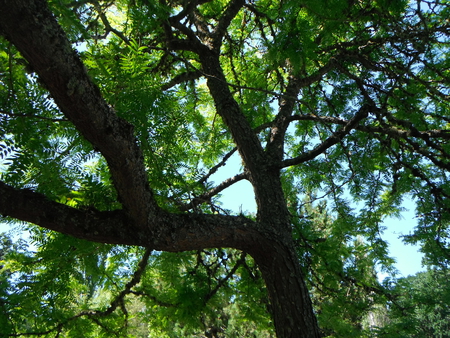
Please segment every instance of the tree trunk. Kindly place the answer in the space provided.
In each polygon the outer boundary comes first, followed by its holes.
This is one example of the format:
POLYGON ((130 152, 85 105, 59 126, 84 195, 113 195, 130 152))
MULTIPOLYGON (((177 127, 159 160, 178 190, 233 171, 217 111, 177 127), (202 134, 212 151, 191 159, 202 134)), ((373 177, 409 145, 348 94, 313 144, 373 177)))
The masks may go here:
POLYGON ((254 258, 258 265, 263 275, 268 292, 271 304, 271 309, 277 336, 279 338, 316 338, 320 337, 319 329, 315 315, 313 311, 309 294, 304 281, 296 252, 292 245, 276 242, 272 240, 271 245, 264 249, 264 255, 254 255, 254 258))
POLYGON ((271 304, 271 310, 277 335, 278 338, 320 338, 318 323, 313 310, 309 293, 304 280, 303 275, 292 237, 291 217, 285 199, 280 178, 280 170, 261 170, 263 174, 257 177, 253 176, 253 182, 258 209, 258 221, 265 230, 266 245, 255 247, 254 251, 250 253, 257 263, 262 273, 268 292, 271 304))

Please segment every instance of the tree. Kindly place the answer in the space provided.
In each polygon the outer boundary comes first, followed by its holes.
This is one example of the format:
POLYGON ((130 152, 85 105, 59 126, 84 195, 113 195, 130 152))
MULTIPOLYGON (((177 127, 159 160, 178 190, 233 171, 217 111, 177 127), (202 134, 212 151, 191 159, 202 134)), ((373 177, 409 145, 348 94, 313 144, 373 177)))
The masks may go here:
MULTIPOLYGON (((349 263, 354 256, 387 267, 391 264, 380 236, 382 218, 398 213, 404 195, 414 196, 422 223, 410 239, 423 244, 442 259, 448 258, 449 183, 449 34, 449 4, 445 1, 277 1, 216 0, 180 1, 123 0, 111 1, 0 1, 1 65, 0 125, 2 157, 6 162, 0 185, 0 212, 11 219, 34 223, 33 236, 45 250, 44 258, 60 257, 69 276, 87 277, 84 268, 106 269, 105 261, 117 254, 116 265, 131 262, 137 271, 104 311, 84 311, 67 316, 58 310, 58 293, 72 294, 65 278, 55 278, 52 290, 46 294, 48 315, 61 321, 50 329, 43 327, 41 333, 61 332, 78 320, 91 321, 106 330, 112 322, 115 309, 125 312, 124 295, 132 293, 140 280, 152 250, 167 252, 200 251, 210 248, 233 248, 247 253, 256 262, 266 286, 277 337, 317 337, 321 335, 309 293, 308 268, 330 265, 335 285, 361 286, 373 292, 377 290, 372 268, 349 263), (253 186, 257 208, 255 215, 233 215, 220 208, 220 192, 243 179, 253 186), (313 193, 327 200, 333 219, 327 228, 300 220, 309 218, 301 201, 313 193), (243 170, 222 183, 211 182, 211 176, 237 150, 242 160, 243 170), (354 241, 354 251, 339 247, 340 260, 332 260, 332 247, 320 243, 338 243, 338 237, 347 244, 354 241), (96 252, 93 262, 78 264, 80 257, 89 257, 96 252), (79 247, 83 254, 74 258, 79 247), (362 248, 371 249, 365 257, 362 248), (139 253, 143 259, 132 260, 139 253)), ((53 260, 49 270, 56 276, 62 267, 53 260)), ((91 292, 105 281, 95 279, 91 292)), ((318 275, 315 281, 329 283, 318 275)))
POLYGON ((380 336, 393 337, 450 337, 449 312, 449 303, 450 291, 448 286, 449 278, 449 274, 448 270, 429 269, 428 271, 418 273, 413 276, 409 276, 398 281, 395 286, 393 292, 396 296, 395 303, 391 305, 387 314, 389 322, 380 332, 380 336))

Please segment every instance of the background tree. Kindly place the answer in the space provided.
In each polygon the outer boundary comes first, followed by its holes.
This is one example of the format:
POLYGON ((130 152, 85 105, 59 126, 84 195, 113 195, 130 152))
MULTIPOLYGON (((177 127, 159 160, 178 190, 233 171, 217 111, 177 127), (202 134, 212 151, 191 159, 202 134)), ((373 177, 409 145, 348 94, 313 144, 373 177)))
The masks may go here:
MULTIPOLYGON (((207 302, 216 302, 216 308, 232 306, 236 296, 225 295, 225 284, 251 280, 256 262, 266 287, 270 314, 278 337, 315 337, 339 334, 362 334, 359 320, 385 295, 374 275, 374 264, 388 270, 387 246, 380 237, 382 219, 399 213, 402 200, 407 194, 416 200, 421 222, 409 240, 421 243, 433 261, 444 265, 448 257, 449 185, 449 112, 448 3, 444 1, 259 1, 232 0, 196 1, 0 1, 0 77, 1 147, 4 164, 0 186, 0 212, 6 217, 36 224, 27 227, 37 245, 36 259, 11 260, 24 281, 5 294, 10 297, 34 290, 25 305, 21 296, 9 312, 10 335, 112 335, 126 335, 129 326, 127 305, 133 294, 155 302, 183 320, 182 334, 193 334, 195 327, 210 335, 224 323, 214 323, 195 312, 207 302), (257 208, 256 215, 234 215, 220 207, 220 192, 240 180, 248 180, 253 187, 257 208), (242 160, 242 171, 224 182, 216 183, 210 178, 237 150, 242 160), (171 261, 181 280, 164 272, 171 264, 152 270, 145 267, 171 261), (350 313, 334 313, 346 307, 344 293, 357 299, 350 313), (170 279, 178 280, 177 288, 170 293, 170 279), (305 207, 305 203, 321 209, 327 201, 326 212, 305 207), (223 246, 245 252, 222 251, 223 246), (174 256, 166 253, 195 251, 174 256), (309 295, 314 295, 315 311, 309 295)), ((257 278, 248 297, 265 298, 257 291, 257 278)), ((269 323, 260 328, 270 335, 269 323)))
POLYGON ((391 293, 395 295, 385 314, 387 318, 386 324, 378 328, 378 336, 383 337, 450 337, 449 314, 449 307, 448 303, 450 295, 448 284, 449 275, 447 270, 430 269, 424 272, 420 272, 415 275, 400 279, 390 286, 392 287, 391 293))

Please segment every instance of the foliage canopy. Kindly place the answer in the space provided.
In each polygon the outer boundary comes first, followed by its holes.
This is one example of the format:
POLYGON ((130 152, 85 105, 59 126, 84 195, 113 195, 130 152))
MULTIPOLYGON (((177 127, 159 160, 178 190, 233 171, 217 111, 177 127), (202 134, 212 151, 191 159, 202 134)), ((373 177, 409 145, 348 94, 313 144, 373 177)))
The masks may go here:
MULTIPOLYGON (((24 221, 19 226, 30 232, 31 248, 2 236, 0 306, 5 337, 22 335, 74 337, 84 336, 153 337, 252 337, 365 337, 399 332, 408 303, 403 290, 413 283, 420 285, 435 272, 441 281, 448 274, 450 203, 450 161, 449 58, 450 8, 449 1, 245 0, 116 0, 0 1, 0 211, 6 222, 24 221), (419 225, 405 241, 420 244, 432 271, 392 285, 378 283, 376 269, 393 270, 380 224, 386 217, 400 215, 405 196, 416 201, 419 225), (243 179, 252 183, 257 207, 256 215, 223 209, 220 193, 243 179), (223 182, 215 182, 213 174, 237 152, 243 161, 239 172, 223 182), (369 319, 378 310, 391 313, 392 321, 378 325, 369 319)), ((433 319, 441 332, 446 332, 444 310, 433 319)), ((420 323, 427 310, 425 304, 410 321, 420 323)), ((417 290, 417 299, 428 292, 425 286, 417 290)), ((439 282, 434 291, 448 292, 439 282)))

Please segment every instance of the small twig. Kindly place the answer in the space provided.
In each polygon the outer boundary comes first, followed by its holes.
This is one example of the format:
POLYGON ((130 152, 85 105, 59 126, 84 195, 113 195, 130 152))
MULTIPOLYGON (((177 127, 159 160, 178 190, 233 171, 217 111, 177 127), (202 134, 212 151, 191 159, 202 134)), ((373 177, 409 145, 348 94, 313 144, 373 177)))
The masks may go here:
POLYGON ((247 173, 241 173, 230 178, 222 182, 222 183, 203 194, 192 199, 189 203, 180 205, 179 208, 180 211, 187 211, 193 209, 197 206, 203 203, 208 202, 212 199, 211 198, 218 194, 225 189, 238 182, 242 180, 247 178, 247 173))
POLYGON ((23 113, 22 114, 7 112, 3 110, 0 110, 0 114, 1 114, 12 117, 19 117, 34 118, 48 121, 55 122, 70 122, 68 121, 70 120, 66 119, 49 118, 45 117, 31 114, 27 114, 23 113))
POLYGON ((221 167, 225 165, 226 165, 226 161, 236 152, 237 148, 233 148, 231 151, 226 154, 220 162, 209 170, 208 174, 207 174, 198 181, 198 183, 202 184, 203 183, 221 167))
POLYGON ((229 279, 233 277, 239 267, 245 263, 246 253, 242 252, 241 256, 236 262, 234 266, 228 273, 224 278, 220 279, 215 288, 209 292, 206 296, 204 300, 204 301, 205 306, 207 302, 218 292, 221 287, 225 285, 225 284, 229 279))

